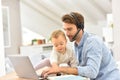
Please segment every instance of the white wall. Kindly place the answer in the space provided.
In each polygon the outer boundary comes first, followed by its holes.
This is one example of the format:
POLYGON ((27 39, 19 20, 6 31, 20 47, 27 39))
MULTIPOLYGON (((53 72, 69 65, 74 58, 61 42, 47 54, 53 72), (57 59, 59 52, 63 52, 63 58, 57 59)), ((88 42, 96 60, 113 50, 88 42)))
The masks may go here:
MULTIPOLYGON (((62 28, 62 23, 61 18, 57 17, 56 18, 57 21, 52 20, 54 19, 49 18, 49 16, 51 17, 52 16, 51 14, 49 15, 45 15, 41 12, 43 11, 40 11, 41 7, 39 7, 40 9, 38 10, 35 8, 22 2, 21 3, 21 26, 29 29, 34 32, 38 33, 38 34, 43 36, 48 39, 50 36, 50 34, 53 30, 62 28)), ((95 23, 96 21, 93 23, 92 22, 94 21, 88 22, 87 23, 85 19, 85 27, 86 31, 96 34, 101 37, 102 37, 102 27, 105 27, 105 21, 100 21, 97 23, 95 23)), ((51 13, 48 11, 46 11, 46 13, 51 13)))
MULTIPOLYGON (((50 35, 50 34, 53 30, 62 28, 62 23, 61 18, 57 19, 58 20, 57 22, 53 20, 50 18, 47 17, 51 15, 45 15, 39 11, 29 6, 24 4, 25 3, 19 3, 19 0, 2 0, 2 2, 4 6, 8 6, 10 10, 9 9, 10 13, 10 29, 11 33, 10 31, 11 41, 11 46, 7 48, 5 48, 5 53, 6 55, 15 54, 19 53, 19 48, 22 44, 22 36, 21 32, 22 34, 21 28, 24 27, 25 27, 43 36, 48 39, 50 35), (59 20, 59 24, 58 22, 59 20)), ((89 23, 85 22, 85 27, 87 31, 94 33, 101 37, 102 35, 102 29, 100 24, 99 26, 99 21, 97 24, 91 23, 89 23), (97 31, 98 30, 100 31, 97 31)))
MULTIPOLYGON (((57 22, 50 18, 48 17, 52 15, 47 15, 43 14, 40 10, 36 10, 35 8, 28 5, 22 2, 21 2, 20 6, 22 7, 20 7, 21 11, 21 26, 27 28, 32 31, 38 33, 40 35, 44 36, 45 38, 49 38, 52 31, 59 28, 62 28, 61 24, 62 26, 62 24, 57 22)), ((48 11, 46 11, 46 13, 51 13, 48 11)), ((60 19, 56 19, 59 20, 60 23, 61 19, 60 19)), ((39 7, 40 9, 42 8, 40 7, 39 7)))
POLYGON ((4 75, 5 73, 5 61, 4 57, 5 59, 4 54, 4 45, 3 42, 4 44, 3 39, 3 30, 2 19, 2 15, 1 4, 1 0, 0 1, 0 76, 4 75))
POLYGON ((4 6, 8 6, 9 10, 9 15, 10 15, 9 19, 11 20, 9 20, 10 22, 9 26, 10 24, 10 31, 11 45, 10 47, 5 48, 5 53, 6 55, 11 54, 18 54, 19 52, 19 48, 21 45, 21 39, 22 41, 21 36, 21 31, 20 16, 20 7, 19 0, 2 0, 2 5, 4 6))
POLYGON ((89 32, 97 35, 102 38, 103 35, 102 30, 103 27, 107 27, 107 25, 106 21, 100 21, 97 23, 95 23, 97 24, 84 21, 86 22, 85 25, 85 30, 89 32))
POLYGON ((120 34, 120 3, 119 5, 120 1, 120 0, 112 0, 112 4, 113 18, 114 25, 113 29, 113 33, 114 37, 113 35, 114 41, 113 50, 115 59, 118 60, 120 60, 120 36, 119 38, 120 34))

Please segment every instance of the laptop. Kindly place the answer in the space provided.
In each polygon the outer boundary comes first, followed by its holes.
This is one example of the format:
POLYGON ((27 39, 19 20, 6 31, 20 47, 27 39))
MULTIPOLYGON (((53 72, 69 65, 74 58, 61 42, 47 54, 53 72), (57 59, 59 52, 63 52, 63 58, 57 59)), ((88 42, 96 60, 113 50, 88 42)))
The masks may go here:
POLYGON ((13 66, 15 71, 19 77, 32 79, 39 80, 43 80, 43 78, 37 75, 37 74, 28 56, 24 56, 12 55, 13 56, 8 56, 13 66))
POLYGON ((45 79, 37 75, 37 74, 28 56, 24 56, 12 55, 13 56, 8 56, 13 66, 15 71, 19 77, 24 78, 28 78, 34 80, 32 79, 37 80, 86 80, 86 78, 79 76, 71 75, 57 76, 50 76, 45 79))

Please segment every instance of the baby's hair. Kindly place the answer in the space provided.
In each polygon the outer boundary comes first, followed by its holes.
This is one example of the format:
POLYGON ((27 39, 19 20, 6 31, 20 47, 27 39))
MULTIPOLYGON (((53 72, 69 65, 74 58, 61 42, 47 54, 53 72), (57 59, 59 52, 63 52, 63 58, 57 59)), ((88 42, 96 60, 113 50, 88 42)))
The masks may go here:
POLYGON ((50 39, 54 38, 58 38, 61 34, 65 39, 66 40, 67 40, 65 34, 62 30, 56 30, 52 32, 50 39))

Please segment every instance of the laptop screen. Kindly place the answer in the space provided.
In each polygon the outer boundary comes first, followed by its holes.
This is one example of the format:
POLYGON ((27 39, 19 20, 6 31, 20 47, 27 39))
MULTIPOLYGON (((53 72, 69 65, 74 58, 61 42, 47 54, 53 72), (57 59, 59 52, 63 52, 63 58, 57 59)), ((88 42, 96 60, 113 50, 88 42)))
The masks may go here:
POLYGON ((38 75, 37 75, 35 70, 34 69, 32 64, 28 56, 19 56, 13 55, 15 56, 8 56, 13 66, 15 71, 19 77, 28 78, 34 79, 38 79, 38 75))

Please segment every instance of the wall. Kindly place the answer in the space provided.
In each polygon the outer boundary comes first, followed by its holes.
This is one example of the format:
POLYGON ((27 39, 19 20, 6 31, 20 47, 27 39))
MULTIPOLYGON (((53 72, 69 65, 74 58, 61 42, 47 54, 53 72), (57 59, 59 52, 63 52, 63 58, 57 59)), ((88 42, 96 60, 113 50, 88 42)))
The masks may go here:
MULTIPOLYGON (((58 19, 59 23, 56 22, 49 18, 47 17, 50 15, 46 15, 46 16, 39 11, 29 6, 24 4, 25 3, 19 3, 19 0, 4 0, 2 1, 3 5, 9 6, 10 10, 10 23, 11 33, 10 31, 11 39, 12 39, 11 42, 11 47, 7 48, 5 48, 5 53, 8 54, 15 54, 19 53, 19 48, 22 44, 22 40, 21 36, 22 38, 21 31, 22 33, 21 28, 24 27, 25 27, 31 30, 33 30, 33 32, 35 32, 41 35, 42 35, 48 39, 50 35, 50 34, 53 30, 62 28, 62 26, 61 19, 58 19), (21 17, 21 21, 20 23, 20 19, 21 17)), ((96 23, 98 24, 89 23, 85 22, 85 26, 86 30, 92 33, 94 33, 100 36, 101 38, 102 34, 102 28, 103 26, 99 24, 104 24, 101 22, 96 23), (98 30, 100 31, 97 31, 98 30)))
POLYGON ((113 33, 114 37, 113 35, 114 41, 113 49, 114 55, 114 56, 117 61, 120 60, 120 36, 119 38, 120 34, 120 3, 119 5, 120 1, 120 0, 112 0, 112 5, 113 17, 114 25, 113 29, 113 33))
MULTIPOLYGON (((27 28, 32 31, 41 35, 48 39, 49 38, 52 31, 56 29, 60 29, 61 28, 62 30, 62 24, 61 17, 59 18, 60 17, 56 17, 56 20, 53 20, 54 18, 53 19, 49 18, 49 16, 52 17, 52 15, 47 13, 51 13, 45 9, 44 8, 45 13, 49 14, 48 15, 44 14, 43 13, 41 9, 41 8, 40 6, 38 11, 36 7, 35 9, 35 5, 34 7, 27 4, 23 2, 21 2, 21 8, 20 6, 21 10, 21 25, 23 29, 23 27, 27 28)), ((96 34, 101 37, 102 37, 102 28, 104 24, 103 22, 105 21, 100 21, 97 23, 92 23, 92 21, 90 22, 86 22, 86 19, 85 21, 85 27, 86 31, 88 31, 92 33, 96 34), (97 31, 98 30, 100 31, 97 31)), ((54 15, 53 17, 55 17, 54 15)))
POLYGON ((4 75, 5 73, 5 64, 4 60, 5 62, 4 55, 4 50, 3 37, 3 30, 2 19, 2 15, 1 4, 1 0, 0 1, 0 76, 4 75))
POLYGON ((19 52, 19 48, 21 45, 21 39, 22 41, 21 36, 21 31, 20 16, 20 7, 19 0, 2 0, 2 5, 4 6, 8 6, 9 8, 9 12, 10 18, 9 16, 10 20, 9 19, 10 23, 9 26, 10 24, 10 31, 11 45, 10 47, 6 47, 5 49, 5 53, 6 55, 11 54, 18 54, 19 52))
MULTIPOLYGON (((56 29, 62 28, 61 24, 62 26, 61 22, 60 24, 61 19, 59 19, 56 17, 57 20, 59 20, 59 24, 58 22, 53 20, 54 19, 49 18, 50 15, 52 17, 50 14, 48 15, 43 14, 41 11, 40 12, 41 8, 40 6, 39 8, 40 10, 38 10, 36 8, 32 7, 31 6, 26 4, 22 2, 21 2, 20 6, 22 7, 20 7, 21 11, 20 14, 21 12, 21 26, 27 28, 32 31, 36 33, 45 37, 45 38, 49 38, 52 31, 56 29)), ((47 12, 45 8, 46 13, 50 13, 49 12, 48 10, 47 12)))
POLYGON ((85 22, 85 30, 89 32, 97 35, 102 38, 103 34, 102 32, 102 28, 107 26, 106 21, 101 21, 97 22, 95 25, 95 23, 85 22))

